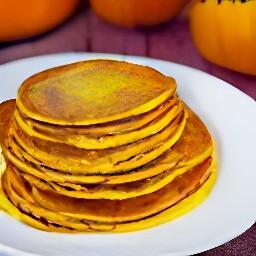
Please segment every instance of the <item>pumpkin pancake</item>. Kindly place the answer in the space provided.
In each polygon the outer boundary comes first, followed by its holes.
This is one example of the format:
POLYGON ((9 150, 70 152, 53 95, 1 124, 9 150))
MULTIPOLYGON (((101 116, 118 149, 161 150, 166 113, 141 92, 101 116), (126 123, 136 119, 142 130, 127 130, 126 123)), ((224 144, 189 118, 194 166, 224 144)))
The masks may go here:
POLYGON ((92 60, 67 65, 50 69, 37 74, 24 81, 19 89, 17 100, 17 105, 20 111, 27 116, 35 120, 47 122, 52 124, 69 125, 86 125, 102 123, 116 120, 144 113, 153 109, 171 97, 176 92, 176 83, 173 78, 165 76, 159 72, 151 68, 120 61, 108 60, 92 60))
MULTIPOLYGON (((4 141, 8 136, 9 127, 11 126, 12 121, 12 117, 15 107, 15 100, 7 100, 9 101, 2 102, 0 105, 0 178, 2 173, 5 171, 6 166, 6 162, 4 156, 2 152, 2 147, 4 143, 4 141)), ((1 180, 0 182, 0 190, 1 188, 1 180)))
POLYGON ((26 173, 22 172, 21 175, 30 183, 34 186, 40 189, 47 191, 51 191, 56 192, 60 194, 75 198, 94 199, 100 199, 121 200, 125 199, 139 196, 151 193, 165 186, 173 180, 178 176, 197 166, 188 165, 181 168, 176 168, 176 167, 157 175, 153 177, 136 181, 119 184, 107 185, 108 184, 85 185, 64 182, 60 183, 49 181, 47 182, 33 175, 26 173))
MULTIPOLYGON (((153 161, 145 165, 127 172, 121 172, 115 175, 108 173, 101 175, 71 175, 71 173, 62 173, 57 170, 50 169, 39 165, 41 163, 35 164, 31 163, 32 158, 28 155, 25 157, 29 162, 24 161, 24 150, 21 154, 13 145, 12 149, 15 152, 16 156, 6 148, 5 150, 6 158, 13 163, 16 167, 24 172, 26 172, 46 181, 50 181, 60 183, 64 183, 67 187, 69 183, 78 184, 119 184, 144 179, 157 175, 168 170, 183 168, 190 165, 193 166, 199 163, 212 154, 213 148, 213 143, 210 135, 207 129, 200 119, 188 108, 186 108, 188 115, 186 125, 182 134, 178 141, 167 151, 153 161)), ((10 112, 7 108, 7 112, 3 112, 6 118, 10 112)), ((2 106, 0 105, 0 111, 2 106)))
POLYGON ((78 126, 73 126, 55 125, 48 123, 38 121, 33 119, 26 116, 19 111, 18 114, 24 123, 31 127, 34 131, 40 134, 53 137, 75 135, 84 135, 94 137, 100 137, 105 135, 125 133, 136 130, 146 125, 169 109, 176 105, 179 99, 175 94, 169 99, 159 106, 152 110, 142 114, 121 119, 114 121, 108 122, 101 124, 88 125, 78 126))
POLYGON ((9 100, 0 104, 0 146, 2 145, 5 138, 7 138, 9 130, 10 127, 12 122, 14 110, 15 110, 15 100, 9 100))
MULTIPOLYGON (((6 179, 3 183, 8 196, 14 205, 25 213, 32 215, 39 216, 45 222, 51 223, 70 228, 82 231, 95 230, 107 231, 111 230, 116 231, 122 231, 122 224, 125 224, 126 228, 138 230, 148 226, 146 219, 171 207, 181 200, 189 196, 201 187, 203 183, 207 180, 211 173, 210 163, 212 162, 210 158, 203 163, 179 177, 162 189, 154 193, 148 195, 126 200, 94 200, 78 199, 62 196, 56 193, 51 193, 36 189, 32 187, 33 194, 31 194, 31 188, 25 185, 21 186, 27 191, 20 193, 20 185, 21 179, 12 167, 7 169, 6 179), (27 193, 33 196, 35 202, 27 200, 27 193), (136 223, 142 219, 144 221, 138 225, 136 223), (101 206, 100 208, 93 204, 97 203, 101 206), (15 183, 15 179, 20 181, 15 183), (150 205, 154 205, 153 209, 150 205)), ((152 222, 151 217, 147 221, 152 222)))
POLYGON ((183 103, 179 100, 176 104, 151 121, 146 125, 136 130, 131 131, 117 134, 105 134, 101 136, 97 136, 89 134, 85 135, 79 134, 74 129, 72 134, 57 134, 52 133, 48 134, 43 134, 36 131, 33 128, 23 121, 23 120, 16 109, 14 113, 15 119, 20 127, 27 135, 49 141, 64 143, 70 145, 74 145, 75 147, 89 149, 99 149, 112 148, 135 142, 158 133, 171 123, 175 118, 178 115, 183 111, 184 107, 183 103))
MULTIPOLYGON (((202 186, 202 187, 181 201, 165 210, 155 215, 149 217, 142 220, 119 224, 110 225, 106 226, 96 224, 92 222, 89 223, 90 228, 84 224, 81 230, 76 229, 55 223, 53 221, 49 221, 39 215, 34 214, 33 212, 29 212, 27 208, 24 209, 20 203, 17 207, 10 202, 5 193, 0 187, 0 208, 2 209, 18 220, 19 220, 37 229, 53 232, 75 233, 80 232, 96 232, 100 231, 111 232, 128 232, 140 230, 149 228, 168 222, 177 218, 183 215, 192 210, 201 203, 202 203, 211 191, 216 179, 216 173, 214 170, 209 179, 202 186)), ((69 218, 69 221, 75 220, 70 218, 69 218)), ((83 220, 79 222, 87 223, 83 220)))
POLYGON ((140 230, 161 224, 174 219, 191 210, 203 201, 212 189, 216 176, 213 154, 213 140, 205 125, 183 102, 176 94, 176 83, 174 79, 166 76, 151 68, 120 61, 108 60, 91 60, 53 68, 34 75, 23 82, 19 89, 16 103, 13 99, 0 105, 0 208, 21 221, 41 230, 63 232, 119 232, 140 230))
MULTIPOLYGON (((28 213, 24 211, 19 207, 17 207, 7 198, 6 191, 7 193, 10 191, 3 190, 1 178, 0 181, 0 209, 4 211, 18 220, 28 224, 29 225, 37 229, 46 231, 51 232, 68 232, 69 229, 59 226, 60 225, 56 226, 48 223, 45 226, 45 222, 43 222, 39 216, 36 216, 28 213)), ((3 176, 2 178, 3 182, 5 180, 3 176)))
MULTIPOLYGON (((9 146, 13 148, 18 148, 19 152, 25 151, 33 157, 29 160, 36 164, 40 164, 54 169, 71 173, 89 174, 96 174, 115 173, 136 168, 149 162, 156 158, 170 148, 179 138, 185 126, 186 118, 182 112, 165 128, 163 130, 152 136, 147 137, 139 141, 115 148, 88 151, 84 149, 81 149, 64 144, 51 142, 34 138, 33 140, 14 124, 14 130, 11 126, 11 132, 14 137, 9 136, 8 140, 9 146)), ((23 154, 26 159, 27 155, 23 154)))
POLYGON ((189 116, 186 125, 185 129, 179 141, 184 140, 184 143, 178 143, 156 160, 147 164, 147 165, 136 170, 138 177, 141 172, 150 171, 152 176, 129 182, 118 184, 97 184, 91 185, 81 184, 77 184, 66 182, 52 182, 48 180, 48 183, 30 174, 23 174, 26 180, 38 187, 47 190, 57 191, 58 193, 78 198, 98 199, 102 198, 109 199, 122 199, 134 197, 153 192, 165 186, 178 176, 195 167, 213 154, 213 144, 211 136, 202 122, 192 111, 188 109, 189 116), (154 174, 154 169, 159 172, 154 174), (185 143, 186 147, 182 147, 185 143))
MULTIPOLYGON (((19 182, 11 183, 11 181, 17 179, 17 175, 12 172, 10 172, 10 168, 7 168, 6 172, 3 177, 2 180, 4 192, 2 195, 7 195, 8 199, 2 196, 5 200, 5 204, 7 204, 7 208, 4 204, 3 206, 8 210, 9 215, 13 213, 20 218, 20 220, 25 222, 37 228, 40 228, 47 231, 54 231, 59 230, 55 227, 62 227, 66 230, 80 230, 82 229, 86 231, 90 230, 89 222, 88 225, 86 220, 83 224, 79 224, 79 219, 75 219, 68 217, 62 215, 54 212, 49 211, 39 206, 39 205, 29 201, 17 192, 18 191, 15 185, 19 182), (9 204, 7 200, 9 200, 22 214, 18 215, 9 204), (32 218, 25 218, 24 216, 28 216, 32 218), (37 220, 32 222, 31 219, 37 220)), ((23 187, 27 191, 22 194, 29 193, 32 195, 31 188, 26 187, 23 183, 23 187)))
POLYGON ((209 159, 204 162, 193 169, 178 177, 166 186, 152 193, 132 198, 121 200, 113 200, 101 199, 95 200, 74 198, 65 196, 58 193, 36 189, 34 192, 34 197, 43 207, 53 211, 62 213, 74 217, 83 218, 94 221, 103 222, 122 222, 138 220, 155 214, 171 206, 187 196, 192 191, 206 181, 210 174, 210 169, 211 159, 209 159))

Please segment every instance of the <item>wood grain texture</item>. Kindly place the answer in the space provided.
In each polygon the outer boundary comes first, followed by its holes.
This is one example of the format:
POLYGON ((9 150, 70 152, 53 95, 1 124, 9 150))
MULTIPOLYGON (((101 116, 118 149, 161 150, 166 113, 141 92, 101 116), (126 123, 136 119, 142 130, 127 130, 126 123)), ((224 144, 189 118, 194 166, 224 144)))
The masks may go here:
POLYGON ((138 28, 132 29, 116 27, 106 23, 94 15, 94 14, 88 7, 83 9, 73 17, 56 29, 38 37, 17 42, 0 44, 0 64, 25 57, 62 52, 89 52, 112 53, 140 56, 146 56, 166 60, 193 67, 199 69, 215 76, 231 84, 255 99, 256 99, 256 77, 242 74, 220 67, 207 61, 198 53, 193 44, 190 37, 186 12, 185 12, 177 18, 164 25, 148 28, 138 28))

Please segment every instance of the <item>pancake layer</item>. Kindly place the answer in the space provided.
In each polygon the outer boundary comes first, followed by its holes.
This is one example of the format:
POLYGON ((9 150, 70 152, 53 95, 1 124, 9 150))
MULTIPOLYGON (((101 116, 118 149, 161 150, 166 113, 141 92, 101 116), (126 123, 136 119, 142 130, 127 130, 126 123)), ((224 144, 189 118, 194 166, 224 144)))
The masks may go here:
POLYGON ((176 85, 175 80, 171 77, 167 77, 155 70, 151 68, 124 62, 108 60, 92 60, 54 68, 39 73, 24 81, 19 90, 17 100, 17 105, 21 112, 35 120, 42 121, 54 124, 69 125, 85 125, 102 123, 119 119, 129 117, 147 112, 153 109, 173 95, 176 89, 176 85))

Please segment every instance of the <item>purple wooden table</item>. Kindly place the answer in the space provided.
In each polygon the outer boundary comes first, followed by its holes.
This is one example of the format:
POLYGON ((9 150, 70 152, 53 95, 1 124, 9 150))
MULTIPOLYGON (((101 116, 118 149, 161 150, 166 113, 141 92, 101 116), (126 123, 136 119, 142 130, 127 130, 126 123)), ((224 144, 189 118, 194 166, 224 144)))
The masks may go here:
MULTIPOLYGON (((171 61, 193 67, 202 70, 219 78, 231 84, 256 100, 256 77, 240 74, 217 66, 208 62, 201 57, 195 49, 190 37, 188 27, 188 23, 185 12, 178 18, 162 26, 148 29, 130 29, 118 28, 105 23, 95 16, 90 9, 85 7, 73 17, 56 29, 39 37, 19 42, 0 44, 0 65, 21 58, 45 54, 64 52, 89 52, 112 53, 141 56, 146 56, 171 61)), ((256 226, 255 224, 240 236, 221 246, 199 254, 201 256, 256 256, 256 226)))

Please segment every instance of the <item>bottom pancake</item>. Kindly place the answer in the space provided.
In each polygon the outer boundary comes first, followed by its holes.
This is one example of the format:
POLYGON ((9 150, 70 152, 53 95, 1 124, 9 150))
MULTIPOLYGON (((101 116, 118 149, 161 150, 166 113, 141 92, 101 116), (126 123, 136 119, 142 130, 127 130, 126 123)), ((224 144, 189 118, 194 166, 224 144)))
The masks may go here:
POLYGON ((4 189, 0 193, 0 207, 4 209, 16 218, 36 228, 48 231, 69 232, 107 231, 115 232, 132 231, 139 230, 155 226, 164 223, 180 216, 191 210, 203 201, 207 196, 213 186, 215 179, 215 171, 211 162, 211 157, 203 163, 179 177, 163 188, 151 194, 137 197, 132 199, 120 200, 93 200, 72 198, 61 195, 40 190, 30 186, 15 170, 9 163, 2 179, 4 189))

